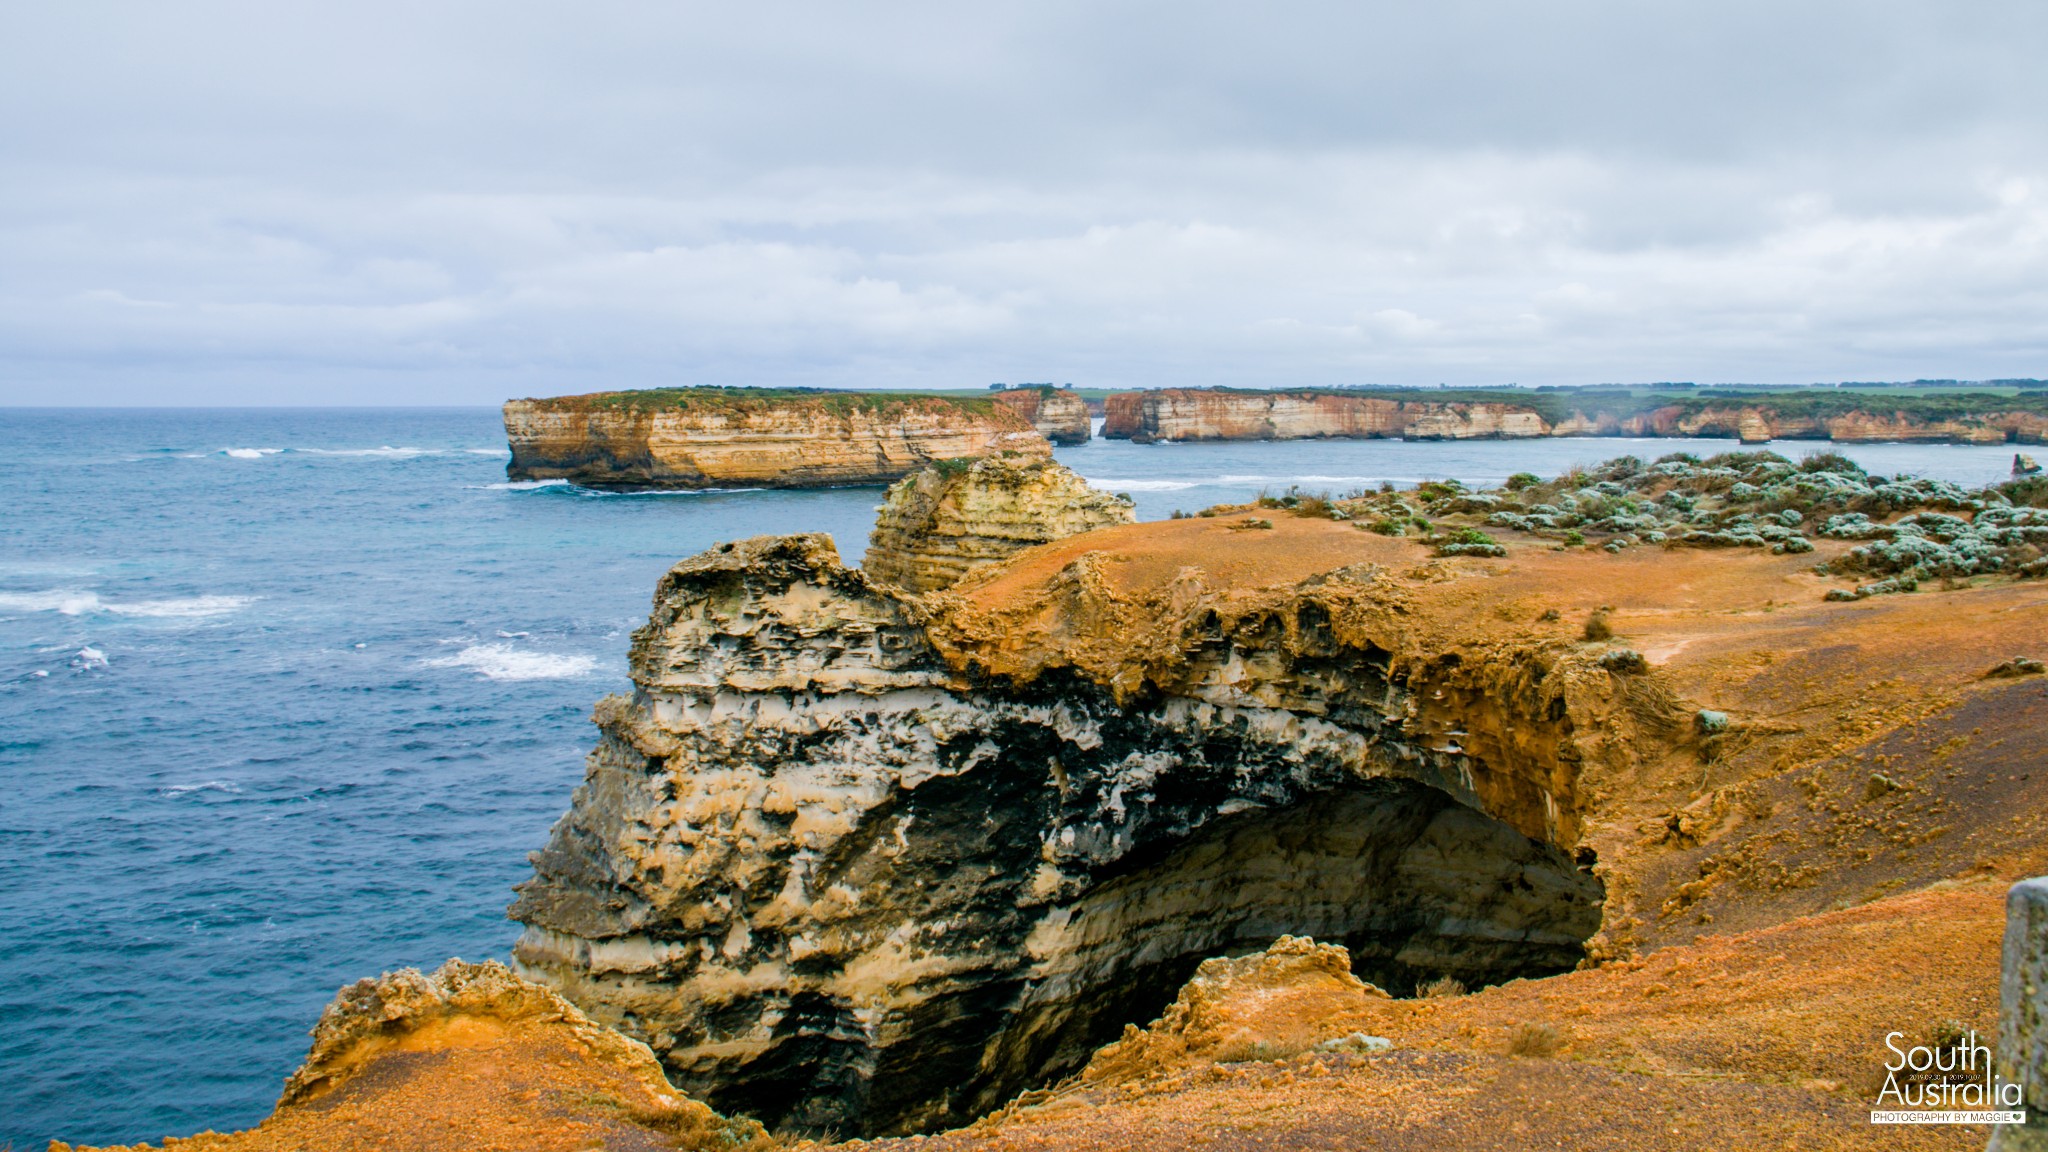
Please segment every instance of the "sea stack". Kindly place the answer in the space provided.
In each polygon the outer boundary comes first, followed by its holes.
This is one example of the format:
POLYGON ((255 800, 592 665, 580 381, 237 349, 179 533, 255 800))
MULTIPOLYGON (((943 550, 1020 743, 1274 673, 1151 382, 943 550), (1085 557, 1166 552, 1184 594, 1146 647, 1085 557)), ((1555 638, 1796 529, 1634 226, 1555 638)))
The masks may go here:
POLYGON ((952 585, 974 568, 1005 559, 1026 548, 1103 527, 1134 522, 1134 510, 1129 500, 1091 489, 1083 478, 1053 461, 1030 457, 990 457, 967 464, 952 464, 924 470, 894 484, 879 510, 863 566, 870 577, 912 592, 930 592, 952 585))

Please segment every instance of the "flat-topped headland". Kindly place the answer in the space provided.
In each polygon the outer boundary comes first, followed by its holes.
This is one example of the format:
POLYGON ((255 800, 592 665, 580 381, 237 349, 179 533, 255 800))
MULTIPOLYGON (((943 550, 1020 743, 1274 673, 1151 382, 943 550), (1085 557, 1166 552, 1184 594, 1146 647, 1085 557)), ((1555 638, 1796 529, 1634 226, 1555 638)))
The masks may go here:
POLYGON ((1052 442, 1064 446, 1083 444, 1091 439, 1092 417, 1086 401, 1070 390, 1057 389, 1050 385, 1034 385, 996 392, 993 399, 1015 409, 1052 442))
POLYGON ((1948 392, 1913 395, 1824 388, 1747 392, 1737 389, 1686 390, 1532 389, 1317 389, 1273 390, 1167 388, 1111 394, 1105 400, 1104 438, 1139 441, 1274 440, 1312 438, 1497 439, 1598 436, 1735 438, 1745 443, 1792 439, 1850 442, 2041 443, 2048 438, 2048 393, 1948 392))
POLYGON ((586 487, 632 489, 743 487, 795 488, 890 483, 935 462, 1005 453, 1047 457, 1052 446, 1023 413, 993 397, 825 390, 695 387, 612 392, 507 402, 502 411, 511 454, 506 473, 513 480, 565 479, 586 487))

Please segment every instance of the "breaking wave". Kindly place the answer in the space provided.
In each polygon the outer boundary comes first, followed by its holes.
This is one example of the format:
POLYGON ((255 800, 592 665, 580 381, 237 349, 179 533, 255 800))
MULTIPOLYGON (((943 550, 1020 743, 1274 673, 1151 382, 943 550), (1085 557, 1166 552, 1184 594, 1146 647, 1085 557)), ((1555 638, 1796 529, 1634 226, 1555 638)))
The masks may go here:
POLYGON ((423 662, 430 667, 468 669, 485 678, 496 681, 519 681, 572 678, 588 675, 597 668, 598 662, 593 656, 522 651, 508 644, 483 644, 469 646, 450 656, 429 659, 423 662))
POLYGON ((0 592, 0 611, 55 612, 70 616, 101 613, 123 616, 153 618, 204 618, 231 613, 254 601, 255 597, 224 595, 215 595, 136 601, 108 601, 92 590, 60 590, 33 592, 0 592))

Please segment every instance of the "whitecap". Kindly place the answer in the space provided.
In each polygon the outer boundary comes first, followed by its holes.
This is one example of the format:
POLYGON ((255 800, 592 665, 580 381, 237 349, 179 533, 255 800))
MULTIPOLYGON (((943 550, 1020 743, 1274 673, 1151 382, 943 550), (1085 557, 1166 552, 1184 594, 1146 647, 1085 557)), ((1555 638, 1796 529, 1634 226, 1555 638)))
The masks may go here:
POLYGON ((82 648, 71 660, 72 666, 86 671, 105 669, 109 666, 108 658, 103 651, 89 645, 82 648))
POLYGON ((481 676, 496 681, 519 681, 581 677, 595 670, 599 661, 588 655, 520 651, 507 644, 486 644, 467 647, 454 655, 426 660, 425 665, 432 667, 469 669, 481 676))
POLYGON ((1205 482, 1186 480, 1154 479, 1129 479, 1084 477, 1090 485, 1103 490, 1131 492, 1142 491, 1180 491, 1201 486, 1205 482))
POLYGON ((244 448, 230 447, 221 449, 217 454, 237 459, 258 459, 284 452, 283 448, 244 448))
POLYGON ((213 780, 191 784, 168 786, 158 789, 159 794, 168 797, 175 797, 195 792, 214 791, 232 794, 239 793, 243 790, 233 782, 213 780))
POLYGON ((50 590, 39 592, 0 592, 0 611, 52 611, 74 616, 101 609, 100 596, 90 591, 62 590, 50 590))
POLYGON ((56 589, 36 592, 0 592, 0 611, 49 611, 71 616, 97 612, 125 616, 159 618, 200 618, 231 613, 254 601, 255 597, 224 595, 213 595, 127 602, 107 601, 91 590, 56 589))
POLYGON ((509 448, 473 448, 463 449, 463 453, 474 455, 504 457, 509 455, 509 448))
POLYGON ((396 447, 387 445, 374 448, 356 449, 334 449, 308 448, 298 450, 310 455, 345 457, 401 458, 443 454, 441 450, 411 447, 396 447))
POLYGON ((118 615, 159 618, 194 618, 221 615, 233 612, 254 601, 254 597, 223 595, 207 595, 195 597, 122 603, 104 602, 100 605, 102 610, 118 615))
POLYGON ((527 631, 519 631, 515 632, 511 631, 500 630, 496 633, 500 638, 509 639, 528 638, 532 634, 527 631))
POLYGON ((526 491, 545 488, 569 486, 570 481, 563 479, 509 481, 480 485, 465 485, 465 489, 476 490, 526 491))

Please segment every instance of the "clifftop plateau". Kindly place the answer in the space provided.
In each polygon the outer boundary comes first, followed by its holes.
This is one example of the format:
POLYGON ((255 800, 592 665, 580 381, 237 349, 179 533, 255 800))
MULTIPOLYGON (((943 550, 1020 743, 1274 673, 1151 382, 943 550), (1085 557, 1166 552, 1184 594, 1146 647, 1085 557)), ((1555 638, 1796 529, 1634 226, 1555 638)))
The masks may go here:
POLYGON ((1071 391, 1044 386, 999 391, 993 398, 998 402, 1013 408, 1051 441, 1060 445, 1077 445, 1091 440, 1092 419, 1087 403, 1071 391))
POLYGON ((584 486, 618 488, 803 487, 882 483, 895 480, 935 461, 976 457, 1001 452, 1048 457, 1051 446, 1015 408, 986 397, 959 398, 925 394, 697 388, 649 390, 508 401, 503 410, 511 457, 506 473, 513 480, 567 479, 584 486))
POLYGON ((632 652, 633 694, 602 701, 588 776, 515 903, 520 969, 653 1047, 676 1083, 718 1108, 797 1128, 885 1134, 957 1125, 1081 1067, 1125 1026, 1156 1016, 1205 958, 1259 949, 1290 934, 1344 946, 1352 974, 1400 997, 1450 979, 1472 989, 1612 964, 1970 874, 2022 874, 2048 865, 2048 775, 2005 770, 2048 754, 2048 691, 2013 658, 2014 637, 2048 635, 2048 582, 2020 579, 2041 556, 2026 486, 1973 495, 1747 454, 1714 461, 1629 462, 1490 495, 1447 486, 1336 499, 1289 497, 1171 522, 1110 526, 1032 547, 920 597, 842 565, 824 537, 757 537, 683 561, 664 578, 632 652), (1955 590, 1906 592, 1909 571, 1955 590), (1853 583, 1886 570, 1894 588, 1853 583))
POLYGON ((1745 393, 1731 389, 1709 394, 1610 393, 1590 390, 1545 392, 1523 389, 1450 390, 1392 389, 1263 391, 1225 389, 1162 389, 1112 394, 1105 401, 1104 437, 1149 441, 1339 438, 1473 439, 1565 436, 1732 437, 1749 444, 1778 439, 1979 443, 2042 443, 2048 436, 2048 396, 1957 393, 1901 397, 1832 390, 1745 393))

